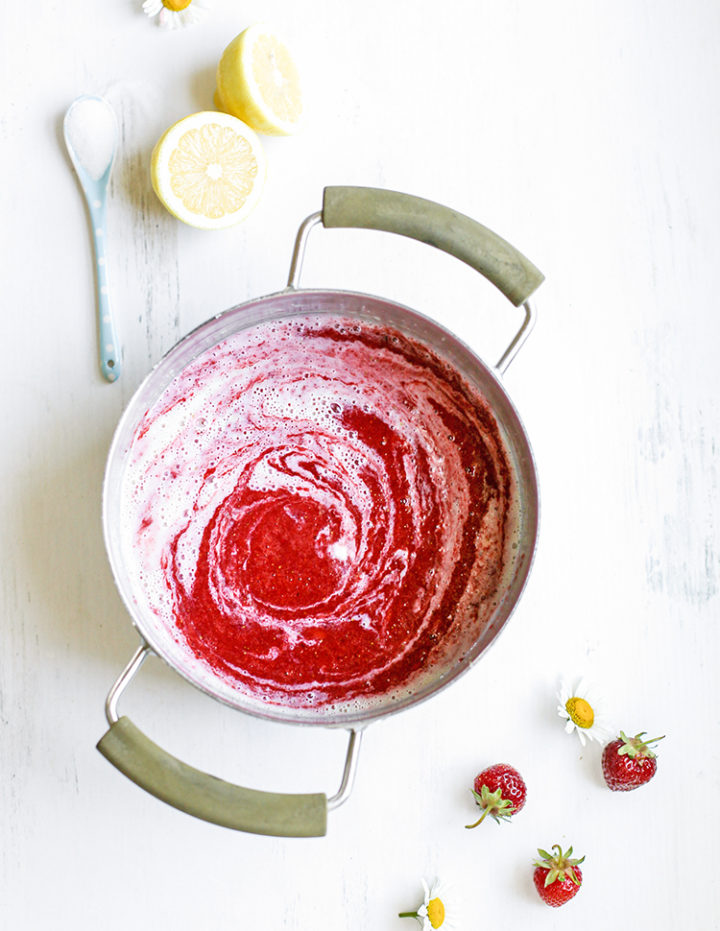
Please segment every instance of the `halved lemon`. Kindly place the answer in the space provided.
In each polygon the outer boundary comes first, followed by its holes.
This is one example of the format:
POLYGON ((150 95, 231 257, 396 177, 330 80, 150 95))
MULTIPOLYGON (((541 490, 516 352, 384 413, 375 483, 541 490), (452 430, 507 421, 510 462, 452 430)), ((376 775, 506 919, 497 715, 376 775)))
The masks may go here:
POLYGON ((221 229, 237 224, 247 217, 259 199, 265 182, 266 160, 260 142, 253 130, 235 117, 225 113, 203 111, 184 118, 169 128, 156 144, 151 157, 151 177, 154 190, 165 207, 176 217, 189 225, 204 229, 221 229))
POLYGON ((289 135, 297 131, 302 124, 303 104, 301 85, 297 67, 284 41, 265 24, 254 24, 236 37, 226 48, 218 65, 216 103, 220 109, 239 118, 257 131, 272 135, 289 135))

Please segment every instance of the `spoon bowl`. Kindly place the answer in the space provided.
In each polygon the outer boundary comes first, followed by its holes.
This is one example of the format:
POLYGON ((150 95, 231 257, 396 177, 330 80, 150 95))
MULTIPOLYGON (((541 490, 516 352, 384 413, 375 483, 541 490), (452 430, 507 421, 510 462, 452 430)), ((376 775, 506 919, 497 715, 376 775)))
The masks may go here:
POLYGON ((107 221, 107 188, 116 152, 119 134, 115 113, 109 103, 101 97, 84 95, 74 100, 66 112, 63 126, 65 143, 72 163, 80 182, 89 211, 96 269, 99 348, 99 361, 102 374, 107 381, 114 382, 120 376, 121 362, 115 325, 110 305, 105 248, 107 221))

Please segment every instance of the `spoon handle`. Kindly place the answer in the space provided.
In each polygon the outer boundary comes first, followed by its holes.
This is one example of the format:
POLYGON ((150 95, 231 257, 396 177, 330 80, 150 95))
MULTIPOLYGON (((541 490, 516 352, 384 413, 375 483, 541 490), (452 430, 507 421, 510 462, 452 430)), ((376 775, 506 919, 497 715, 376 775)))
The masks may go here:
POLYGON ((114 319, 110 306, 108 277, 105 250, 107 207, 105 192, 98 198, 88 197, 92 226, 92 232, 96 266, 98 324, 99 352, 99 362, 103 376, 110 382, 117 381, 121 371, 121 361, 114 319))

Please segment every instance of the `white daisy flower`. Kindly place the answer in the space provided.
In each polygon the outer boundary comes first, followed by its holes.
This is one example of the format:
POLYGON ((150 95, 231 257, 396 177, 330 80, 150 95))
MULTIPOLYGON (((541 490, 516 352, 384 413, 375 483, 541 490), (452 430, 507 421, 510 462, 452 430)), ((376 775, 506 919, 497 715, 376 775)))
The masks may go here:
POLYGON ((459 928, 459 917, 456 907, 452 902, 452 895, 449 902, 447 897, 448 887, 444 882, 437 880, 430 887, 423 879, 424 898, 422 903, 416 911, 399 913, 399 917, 414 917, 422 924, 422 931, 436 931, 440 929, 447 931, 459 928))
POLYGON ((558 715, 566 721, 565 727, 566 733, 576 732, 583 747, 587 740, 605 742, 612 734, 611 727, 602 705, 598 700, 593 690, 582 678, 573 686, 563 679, 558 696, 558 715))
POLYGON ((207 17, 208 7, 206 0, 146 0, 142 5, 143 11, 151 18, 157 16, 157 22, 162 28, 173 29, 193 25, 202 21, 207 17))

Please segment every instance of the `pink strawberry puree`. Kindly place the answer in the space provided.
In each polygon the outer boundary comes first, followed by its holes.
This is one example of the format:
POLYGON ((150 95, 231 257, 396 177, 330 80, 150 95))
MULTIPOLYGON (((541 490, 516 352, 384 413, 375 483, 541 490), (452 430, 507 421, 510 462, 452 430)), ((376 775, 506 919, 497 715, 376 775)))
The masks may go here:
POLYGON ((145 416, 133 440, 122 490, 131 576, 153 614, 211 672, 241 692, 266 701, 299 707, 335 705, 403 689, 474 641, 488 621, 509 555, 513 487, 506 453, 495 421, 484 399, 450 367, 422 345, 389 328, 319 315, 259 325, 234 335, 197 358, 171 384, 145 416))

